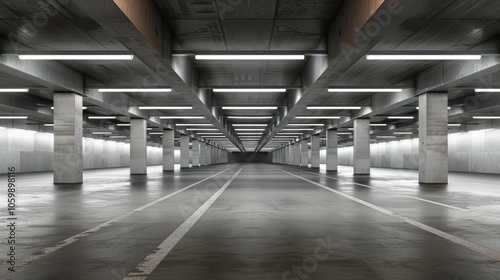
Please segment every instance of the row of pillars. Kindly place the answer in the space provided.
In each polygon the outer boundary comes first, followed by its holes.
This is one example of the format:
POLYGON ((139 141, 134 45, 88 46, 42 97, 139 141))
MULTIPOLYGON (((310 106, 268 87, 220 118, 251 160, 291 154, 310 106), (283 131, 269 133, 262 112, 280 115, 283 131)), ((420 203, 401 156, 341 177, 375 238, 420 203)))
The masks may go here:
MULTIPOLYGON (((433 184, 446 184, 448 180, 448 93, 427 93, 419 96, 419 182, 433 184)), ((282 147, 272 153, 273 163, 285 164, 306 167, 311 163, 311 168, 319 168, 320 139, 318 135, 314 135, 307 139, 282 147), (309 151, 309 144, 311 148, 309 151)), ((369 175, 371 166, 370 145, 370 119, 356 119, 354 122, 354 150, 353 159, 354 175, 369 175)), ((326 171, 338 171, 338 146, 337 129, 327 130, 326 151, 326 171)))
MULTIPOLYGON (((83 113, 82 109, 83 101, 82 96, 74 93, 54 93, 54 158, 53 162, 54 178, 54 183, 59 184, 63 183, 67 184, 83 182, 83 113)), ((143 119, 132 119, 130 123, 130 174, 137 175, 147 174, 147 122, 143 119)), ((215 164, 227 163, 229 152, 226 151, 214 144, 202 142, 198 140, 192 140, 192 149, 191 154, 193 167, 215 164)), ((163 171, 174 171, 174 130, 164 130, 163 135, 163 171)), ((183 135, 181 138, 181 168, 190 168, 190 136, 183 135)))

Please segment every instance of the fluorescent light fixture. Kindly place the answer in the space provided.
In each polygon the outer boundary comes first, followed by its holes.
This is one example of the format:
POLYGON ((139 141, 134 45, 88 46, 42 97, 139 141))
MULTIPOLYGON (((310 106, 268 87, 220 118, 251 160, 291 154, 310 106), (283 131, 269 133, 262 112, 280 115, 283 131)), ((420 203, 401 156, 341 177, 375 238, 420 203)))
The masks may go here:
POLYGON ((483 57, 480 55, 366 55, 367 60, 479 60, 483 57))
MULTIPOLYGON (((452 109, 450 108, 452 107, 447 107, 448 110, 452 109)), ((419 110, 419 107, 416 107, 417 110, 419 110)))
POLYGON ((226 136, 202 136, 200 137, 207 138, 226 138, 226 136))
POLYGON ((303 134, 301 133, 276 133, 279 135, 295 135, 300 136, 303 134))
POLYGON ((342 117, 334 116, 297 116, 296 119, 339 119, 342 117))
POLYGON ((310 110, 358 110, 362 108, 359 106, 308 106, 307 109, 310 110))
POLYGON ((283 129, 283 131, 312 131, 315 129, 310 128, 312 129, 308 128, 302 128, 298 129, 283 129))
POLYGON ((329 91, 327 92, 343 92, 368 93, 379 93, 383 92, 388 93, 397 92, 401 92, 404 90, 400 89, 378 88, 331 88, 327 90, 329 91))
POLYGON ((484 88, 478 89, 480 88, 474 90, 476 91, 474 92, 481 93, 487 92, 492 93, 496 93, 500 92, 500 88, 484 88))
POLYGON ((192 108, 192 106, 142 106, 138 108, 141 110, 191 110, 192 108))
POLYGON ((350 131, 354 131, 354 128, 346 128, 350 131))
POLYGON ((125 139, 129 137, 126 136, 109 136, 110 139, 125 139))
POLYGON ((290 126, 324 126, 324 124, 287 124, 290 126))
POLYGON ((0 88, 0 92, 2 93, 15 92, 27 92, 30 90, 26 88, 0 88))
POLYGON ((109 119, 115 119, 118 117, 114 116, 89 116, 88 119, 98 119, 102 120, 109 119))
POLYGON ((305 55, 195 55, 195 59, 198 60, 303 60, 305 59, 305 55))
POLYGON ((273 138, 281 138, 294 139, 298 137, 288 136, 276 136, 273 138))
POLYGON ((130 124, 117 124, 117 126, 122 127, 129 127, 132 125, 130 124))
POLYGON ((236 133, 239 135, 261 135, 264 133, 236 133))
POLYGON ((112 134, 112 132, 92 132, 93 135, 108 135, 112 134))
POLYGON ((176 124, 176 126, 182 127, 182 126, 186 127, 187 126, 213 126, 213 124, 176 124))
POLYGON ((245 89, 246 88, 241 88, 237 89, 213 89, 213 92, 220 93, 234 93, 238 92, 243 93, 263 93, 261 92, 268 93, 273 93, 277 92, 278 93, 282 93, 287 91, 287 89, 263 89, 257 88, 253 89, 249 88, 245 89))
POLYGON ((500 119, 500 116, 474 116, 473 119, 480 119, 491 120, 500 119))
POLYGON ((223 133, 197 133, 197 135, 223 135, 223 133))
POLYGON ((206 117, 200 116, 163 116, 158 118, 162 119, 203 119, 206 117))
POLYGON ((49 127, 54 127, 54 124, 44 124, 44 126, 49 127))
POLYGON ((274 117, 270 116, 228 116, 228 119, 271 119, 274 117))
POLYGON ((235 129, 235 131, 265 131, 265 129, 235 129))
POLYGON ((29 117, 25 116, 0 116, 0 119, 26 119, 29 117))
POLYGON ((223 110, 274 110, 278 109, 278 107, 270 106, 262 106, 260 107, 222 107, 223 110))
POLYGON ((412 116, 389 116, 388 119, 414 119, 414 117, 412 116))
POLYGON ((147 134, 151 135, 163 135, 163 133, 161 132, 151 132, 147 134))
POLYGON ((19 55, 19 60, 131 60, 135 57, 129 54, 127 55, 122 54, 120 55, 114 54, 116 55, 110 54, 107 55, 103 54, 46 54, 41 54, 39 55, 35 54, 30 55, 19 55))
POLYGON ((219 129, 214 129, 198 128, 189 128, 185 130, 190 131, 219 131, 219 129))
POLYGON ((388 125, 386 124, 370 124, 370 126, 375 127, 385 127, 388 125))
POLYGON ((398 137, 394 136, 377 136, 377 138, 384 139, 395 139, 398 137))
POLYGON ((459 127, 462 125, 460 124, 448 124, 449 127, 459 127))
POLYGON ((233 127, 266 127, 269 125, 267 124, 232 124, 233 127))
POLYGON ((337 135, 352 135, 352 133, 346 132, 338 132, 337 135))
POLYGON ((412 135, 415 133, 411 132, 395 132, 392 134, 397 135, 412 135))
POLYGON ((100 88, 102 89, 98 89, 98 92, 106 93, 125 92, 129 93, 144 92, 170 92, 173 90, 170 88, 100 88))
MULTIPOLYGON (((82 107, 82 110, 86 110, 88 108, 86 107, 82 107)), ((52 110, 54 110, 54 107, 51 107, 52 110)))

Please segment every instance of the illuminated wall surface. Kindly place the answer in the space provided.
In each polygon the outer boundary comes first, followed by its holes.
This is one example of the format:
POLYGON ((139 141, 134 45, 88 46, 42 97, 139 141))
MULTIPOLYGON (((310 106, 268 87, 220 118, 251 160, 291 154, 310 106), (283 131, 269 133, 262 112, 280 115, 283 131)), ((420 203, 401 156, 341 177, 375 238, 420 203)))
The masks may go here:
MULTIPOLYGON (((12 129, 0 129, 0 173, 7 173, 7 166, 15 166, 19 172, 29 172, 52 171, 53 134, 22 130, 12 129)), ((84 138, 83 145, 83 149, 84 169, 112 168, 117 167, 129 167, 129 158, 130 147, 129 143, 111 141, 107 141, 89 138, 84 138)), ((158 147, 148 147, 148 165, 158 165, 162 164, 162 149, 158 147)))
MULTIPOLYGON (((489 173, 500 174, 500 129, 486 131, 457 133, 449 135, 449 170, 457 172, 489 173)), ((419 145, 418 138, 405 140, 371 144, 371 161, 372 167, 414 169, 418 169, 419 145)), ((339 165, 352 165, 353 151, 352 147, 339 148, 339 165)), ((322 162, 324 162, 324 151, 323 153, 322 162)))

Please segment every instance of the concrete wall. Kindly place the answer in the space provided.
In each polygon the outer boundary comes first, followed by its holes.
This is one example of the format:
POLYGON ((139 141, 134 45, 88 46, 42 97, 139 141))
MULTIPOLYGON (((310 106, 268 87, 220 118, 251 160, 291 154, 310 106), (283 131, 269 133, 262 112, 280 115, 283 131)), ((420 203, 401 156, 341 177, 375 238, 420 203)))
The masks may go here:
POLYGON ((228 155, 228 159, 229 163, 245 163, 249 162, 258 163, 272 163, 272 154, 267 152, 257 153, 247 153, 233 152, 228 155))
MULTIPOLYGON (((41 133, 32 131, 0 128, 0 174, 7 174, 7 167, 11 166, 15 166, 18 172, 33 172, 52 171, 53 143, 53 134, 49 133, 41 133)), ((128 167, 130 162, 130 148, 128 143, 102 140, 89 138, 84 138, 83 143, 83 153, 84 169, 110 168, 119 167, 128 167)), ((162 149, 158 147, 148 147, 147 151, 148 155, 148 165, 160 165, 162 162, 162 149)))
MULTIPOLYGON (((462 132, 449 135, 449 170, 459 172, 485 173, 500 174, 500 130, 496 129, 495 130, 472 132, 462 132)), ((373 167, 412 169, 418 169, 419 142, 417 137, 413 139, 372 144, 371 147, 371 163, 373 167)), ((339 164, 344 165, 352 165, 353 151, 352 147, 339 148, 339 164)))

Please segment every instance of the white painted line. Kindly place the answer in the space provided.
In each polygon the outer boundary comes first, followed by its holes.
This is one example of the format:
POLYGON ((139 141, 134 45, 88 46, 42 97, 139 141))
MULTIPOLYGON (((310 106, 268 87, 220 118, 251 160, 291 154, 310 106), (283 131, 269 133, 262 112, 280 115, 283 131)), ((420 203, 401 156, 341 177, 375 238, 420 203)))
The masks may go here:
POLYGON ((147 278, 168 254, 187 233, 194 225, 206 212, 229 186, 240 173, 243 169, 243 167, 227 182, 223 186, 186 220, 169 236, 149 255, 144 260, 144 261, 137 265, 135 269, 126 276, 123 280, 143 280, 147 278))
POLYGON ((452 242, 456 243, 467 248, 483 255, 497 261, 500 261, 500 253, 463 239, 447 233, 414 220, 397 214, 391 211, 352 196, 333 189, 299 176, 286 171, 282 170, 283 172, 315 185, 329 191, 348 199, 385 214, 398 219, 404 222, 452 242))
POLYGON ((404 197, 411 198, 417 200, 418 200, 429 203, 441 206, 452 209, 462 211, 468 211, 468 209, 466 209, 445 204, 433 201, 420 198, 411 196, 402 196, 404 197))
MULTIPOLYGON (((342 182, 342 180, 338 178, 333 177, 325 175, 312 172, 306 171, 301 171, 303 172, 312 174, 317 175, 322 175, 327 178, 328 178, 342 182)), ((354 182, 348 182, 348 183, 356 185, 367 188, 374 189, 378 189, 378 188, 362 184, 354 182)))
MULTIPOLYGON (((19 268, 24 266, 45 256, 71 244, 83 238, 104 228, 109 226, 113 223, 117 222, 135 213, 143 210, 169 198, 174 196, 199 184, 210 179, 219 175, 231 169, 231 167, 218 173, 204 179, 179 190, 172 193, 168 195, 162 197, 136 209, 126 213, 120 216, 79 233, 60 242, 55 245, 45 248, 38 252, 32 255, 27 256, 21 259, 16 262, 16 267, 19 268)), ((0 268, 0 275, 2 275, 9 272, 8 269, 9 266, 4 266, 0 268)))

